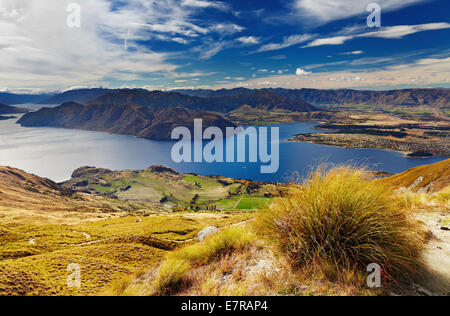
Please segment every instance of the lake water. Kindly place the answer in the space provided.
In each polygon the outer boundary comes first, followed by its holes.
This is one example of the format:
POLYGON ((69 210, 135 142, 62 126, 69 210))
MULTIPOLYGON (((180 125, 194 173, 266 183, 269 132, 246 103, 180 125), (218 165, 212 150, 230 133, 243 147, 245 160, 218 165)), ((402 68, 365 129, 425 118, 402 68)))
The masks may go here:
POLYGON ((422 164, 429 164, 444 160, 444 158, 413 159, 405 158, 403 154, 391 151, 370 149, 349 149, 306 143, 288 142, 287 139, 294 134, 317 131, 311 129, 315 123, 298 123, 274 125, 280 127, 280 170, 274 174, 260 174, 260 163, 184 163, 178 164, 173 162, 171 158, 171 149, 175 142, 165 141, 152 141, 129 136, 111 135, 107 133, 49 128, 24 128, 16 124, 16 119, 0 121, 0 165, 14 167, 59 182, 68 180, 74 170, 82 166, 92 166, 106 168, 113 170, 144 169, 152 165, 159 164, 165 165, 185 173, 196 173, 206 175, 221 175, 229 177, 262 181, 282 182, 291 180, 294 174, 305 175, 312 167, 324 162, 338 164, 351 161, 357 164, 365 164, 375 170, 397 173, 422 164))

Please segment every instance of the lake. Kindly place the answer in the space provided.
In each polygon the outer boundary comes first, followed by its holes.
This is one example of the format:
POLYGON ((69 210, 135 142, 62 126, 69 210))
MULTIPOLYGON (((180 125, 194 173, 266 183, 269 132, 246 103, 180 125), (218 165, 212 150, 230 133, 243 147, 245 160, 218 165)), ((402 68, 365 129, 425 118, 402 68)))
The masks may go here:
POLYGON ((404 157, 402 153, 384 150, 368 149, 349 149, 306 143, 290 142, 286 140, 294 134, 318 132, 311 129, 316 123, 294 123, 275 125, 280 128, 280 168, 276 174, 260 174, 260 163, 174 163, 171 158, 171 150, 175 142, 169 141, 154 141, 127 136, 96 132, 50 128, 24 128, 16 124, 17 118, 0 122, 0 165, 13 167, 60 182, 70 179, 72 172, 82 166, 92 166, 106 168, 113 170, 144 169, 156 164, 166 165, 184 173, 196 173, 204 175, 219 175, 237 178, 262 181, 283 182, 293 179, 295 174, 305 176, 311 168, 321 163, 330 163, 337 164, 349 162, 367 165, 374 170, 398 173, 420 165, 434 163, 446 158, 412 159, 404 157))

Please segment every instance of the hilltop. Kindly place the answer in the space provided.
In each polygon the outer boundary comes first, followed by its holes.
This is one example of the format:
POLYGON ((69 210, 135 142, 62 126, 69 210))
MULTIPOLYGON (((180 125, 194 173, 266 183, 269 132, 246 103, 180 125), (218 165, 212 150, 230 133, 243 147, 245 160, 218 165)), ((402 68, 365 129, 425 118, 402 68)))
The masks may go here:
POLYGON ((117 134, 131 135, 136 137, 159 140, 163 140, 170 139, 173 129, 180 126, 189 128, 193 131, 194 119, 202 119, 204 129, 212 126, 224 129, 227 127, 235 127, 235 125, 218 115, 202 111, 193 111, 183 108, 151 108, 134 105, 86 105, 70 102, 55 108, 44 108, 36 112, 26 114, 17 122, 25 127, 54 127, 78 129, 96 131, 102 131, 117 134))
POLYGON ((83 167, 74 171, 72 179, 64 183, 63 186, 74 191, 113 197, 127 201, 131 201, 139 203, 145 201, 157 204, 168 210, 175 209, 183 209, 206 210, 210 209, 223 210, 255 210, 267 205, 271 202, 274 197, 284 194, 289 186, 278 186, 274 184, 235 179, 217 176, 204 176, 193 174, 182 174, 170 168, 162 166, 152 166, 144 170, 112 171, 107 169, 88 167, 83 167))

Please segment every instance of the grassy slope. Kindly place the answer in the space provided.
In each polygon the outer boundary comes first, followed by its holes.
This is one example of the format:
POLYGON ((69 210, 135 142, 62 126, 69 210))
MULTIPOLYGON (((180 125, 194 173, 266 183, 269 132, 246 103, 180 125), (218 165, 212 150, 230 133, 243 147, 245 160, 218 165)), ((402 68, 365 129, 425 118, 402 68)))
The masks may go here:
MULTIPOLYGON (((94 295, 99 294, 114 281, 132 273, 138 268, 148 269, 158 264, 163 257, 166 251, 191 240, 201 229, 212 225, 220 227, 247 220, 248 216, 244 214, 191 214, 150 216, 152 209, 143 209, 143 205, 89 194, 75 193, 58 185, 52 181, 35 176, 13 168, 1 167, 0 172, 0 295, 94 295), (68 276, 67 267, 71 262, 81 265, 82 281, 81 289, 69 288, 66 281, 68 276)), ((209 186, 206 181, 202 185, 209 186)))
MULTIPOLYGON (((136 277, 127 277, 121 281, 120 286, 114 286, 109 293, 115 295, 280 295, 380 295, 393 293, 411 295, 422 295, 418 288, 407 283, 391 284, 387 287, 384 279, 382 289, 367 289, 366 284, 367 272, 343 269, 337 270, 327 266, 318 268, 318 264, 305 266, 300 268, 292 266, 292 257, 286 257, 277 252, 260 238, 246 238, 253 227, 250 223, 214 236, 205 242, 169 252, 164 263, 158 268, 152 269, 136 277)), ((426 271, 425 278, 418 277, 415 282, 436 293, 448 293, 450 279, 445 267, 448 262, 448 254, 450 236, 440 229, 441 226, 448 226, 450 222, 449 185, 444 190, 432 195, 404 192, 398 192, 398 206, 410 216, 413 224, 418 220, 427 231, 431 228, 431 234, 436 234, 440 239, 433 238, 424 246, 423 257, 426 271)), ((446 169, 442 169, 444 163, 422 168, 424 178, 428 179, 426 175, 432 169, 445 175, 446 169)), ((409 170, 405 173, 394 177, 408 177, 409 170)), ((345 195, 344 200, 353 197, 353 193, 345 195)), ((383 188, 383 183, 374 183, 378 188, 383 188)), ((384 216, 375 211, 375 216, 384 216)), ((397 248, 397 242, 390 244, 397 248)), ((366 193, 361 197, 366 200, 366 193)), ((392 210, 397 211, 395 206, 392 210)))
MULTIPOLYGON (((253 218, 251 213, 235 214, 213 213, 183 213, 155 216, 125 216, 126 212, 115 213, 107 212, 107 205, 125 207, 120 200, 110 200, 89 195, 67 196, 51 183, 42 184, 42 179, 24 173, 8 178, 0 178, 0 208, 6 194, 14 199, 15 207, 3 206, 4 212, 0 222, 0 295, 98 295, 111 288, 111 284, 133 275, 141 270, 152 271, 160 264, 170 249, 191 243, 198 231, 208 226, 227 227, 253 218), (68 276, 67 267, 71 262, 81 265, 82 283, 81 289, 68 288, 66 282, 68 276), (22 207, 33 213, 32 217, 22 217, 22 207), (30 179, 33 188, 23 189, 21 183, 30 184, 30 179), (111 213, 115 218, 106 219, 111 213), (25 178, 23 183, 16 179, 25 178), (104 209, 96 209, 101 204, 104 209)), ((234 256, 226 257, 194 270, 192 276, 202 281, 187 294, 293 294, 297 295, 320 294, 375 294, 359 288, 349 281, 330 282, 310 270, 293 274, 280 259, 258 243, 248 251, 239 252, 234 256), (230 276, 222 287, 216 285, 226 276, 230 276)), ((158 175, 148 170, 137 176, 133 171, 118 175, 120 186, 135 181, 149 181, 167 187, 180 184, 180 196, 191 189, 199 191, 208 199, 223 186, 214 178, 189 175, 158 175)), ((262 187, 255 196, 244 196, 239 207, 253 207, 271 201, 260 196, 267 190, 273 192, 273 188, 262 187)), ((448 204, 448 196, 441 192, 431 204, 431 209, 441 208, 442 201, 448 204)), ((223 201, 231 205, 240 200, 238 195, 223 201)), ((234 181, 237 193, 243 183, 234 181)), ((436 170, 447 171, 441 164, 436 170)), ((448 216, 441 220, 443 226, 448 216)), ((415 203, 411 210, 418 209, 415 203)), ((435 170, 433 166, 424 170, 435 170)), ((192 192, 185 197, 192 198, 192 192)))
POLYGON ((33 223, 73 224, 81 221, 85 221, 103 219, 126 214, 125 212, 142 208, 144 206, 134 203, 78 193, 68 190, 49 180, 9 167, 0 167, 0 222, 12 223, 17 221, 33 223))
POLYGON ((450 159, 431 165, 420 166, 409 170, 405 172, 385 179, 379 180, 382 183, 398 188, 402 187, 409 188, 415 192, 422 191, 426 193, 433 193, 441 191, 449 185, 450 181, 450 159), (414 185, 419 178, 424 178, 421 182, 414 186, 414 185))
POLYGON ((167 251, 192 239, 202 229, 211 225, 222 227, 246 220, 249 216, 243 215, 228 216, 224 215, 193 214, 195 215, 165 216, 154 216, 139 218, 131 216, 76 225, 46 225, 14 224, 0 225, 0 295, 99 295, 114 282, 140 269, 149 269, 159 264, 167 251), (81 270, 82 288, 68 288, 66 280, 68 276, 67 266, 72 263, 80 264, 81 270), (83 233, 90 235, 88 239, 83 233), (32 239, 35 244, 29 244, 32 239))

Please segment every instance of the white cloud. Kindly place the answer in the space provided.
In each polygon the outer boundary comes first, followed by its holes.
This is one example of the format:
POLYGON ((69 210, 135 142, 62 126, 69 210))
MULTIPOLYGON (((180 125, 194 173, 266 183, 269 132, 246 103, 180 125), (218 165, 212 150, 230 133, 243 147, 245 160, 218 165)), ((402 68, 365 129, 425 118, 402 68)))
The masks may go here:
POLYGON ((305 76, 313 74, 311 73, 313 72, 308 72, 303 69, 299 68, 297 68, 296 73, 297 76, 305 76))
POLYGON ((390 39, 398 39, 408 35, 414 34, 419 32, 437 30, 446 29, 450 28, 450 23, 427 23, 429 24, 411 25, 404 25, 387 27, 379 31, 366 33, 359 35, 361 37, 374 37, 390 39))
MULTIPOLYGON (((211 8, 224 10, 229 6, 217 1, 195 0, 178 1, 172 0, 129 0, 113 8, 114 2, 109 0, 81 0, 81 28, 69 28, 66 23, 68 15, 67 6, 72 0, 0 0, 0 86, 12 88, 35 88, 52 89, 78 85, 87 86, 98 86, 112 81, 146 80, 150 73, 156 73, 160 76, 174 76, 179 66, 169 61, 175 58, 177 54, 161 51, 157 52, 138 42, 153 39, 187 44, 199 37, 221 31, 221 28, 193 17, 202 9, 211 8)), ((204 53, 204 58, 213 55, 214 49, 204 53)))
POLYGON ((358 51, 354 51, 341 53, 341 55, 360 55, 364 53, 363 51, 359 50, 358 51))
POLYGON ((229 23, 219 23, 221 24, 217 24, 209 28, 212 30, 223 35, 230 35, 241 32, 246 29, 245 28, 235 24, 229 23))
POLYGON ((302 18, 309 23, 314 25, 318 25, 359 15, 363 16, 369 14, 367 11, 367 5, 372 2, 375 2, 379 4, 384 12, 392 11, 415 4, 428 1, 429 0, 378 0, 374 1, 352 0, 294 0, 294 6, 302 18))
MULTIPOLYGON (((444 58, 430 58, 420 59, 411 63, 391 66, 384 69, 365 71, 340 71, 309 73, 300 68, 296 72, 301 75, 286 75, 257 78, 243 82, 239 85, 251 88, 267 88, 274 87, 305 88, 328 89, 353 88, 382 88, 382 89, 408 86, 413 87, 423 87, 434 85, 448 84, 450 76, 450 57, 444 58)), ((229 88, 235 86, 227 85, 222 85, 214 88, 229 88)))
POLYGON ((205 8, 213 8, 225 11, 231 10, 228 4, 221 2, 216 1, 196 0, 182 0, 182 5, 190 7, 205 8))
POLYGON ((299 44, 306 42, 310 40, 315 36, 311 34, 300 34, 298 35, 293 35, 285 37, 284 36, 283 42, 279 43, 270 43, 263 46, 257 51, 259 52, 274 51, 290 47, 299 44))
POLYGON ((331 37, 327 38, 317 39, 306 45, 303 47, 313 47, 327 45, 340 45, 349 40, 354 38, 354 36, 334 36, 336 37, 331 37))
POLYGON ((302 47, 314 47, 326 45, 340 45, 350 40, 357 38, 368 38, 373 37, 373 38, 396 39, 400 39, 406 36, 425 31, 448 29, 450 28, 450 24, 445 22, 440 23, 433 23, 414 25, 403 25, 386 27, 376 31, 357 34, 342 36, 337 36, 325 38, 317 39, 302 47))
POLYGON ((237 39, 237 41, 242 43, 246 45, 256 45, 260 43, 260 39, 259 37, 249 36, 244 36, 246 37, 241 37, 237 39))

